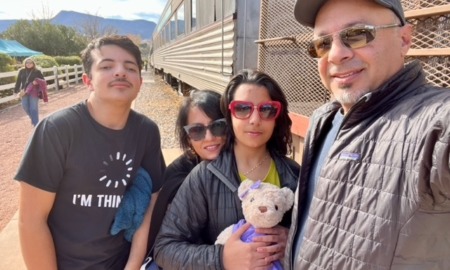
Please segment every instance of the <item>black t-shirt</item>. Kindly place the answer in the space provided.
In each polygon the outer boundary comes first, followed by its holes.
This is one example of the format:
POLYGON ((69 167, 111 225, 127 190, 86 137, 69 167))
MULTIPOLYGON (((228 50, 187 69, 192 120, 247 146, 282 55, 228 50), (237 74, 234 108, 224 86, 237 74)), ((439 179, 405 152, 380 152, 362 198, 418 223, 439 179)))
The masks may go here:
POLYGON ((57 194, 48 221, 55 245, 59 269, 123 269, 128 257, 131 245, 123 238, 123 232, 114 236, 110 235, 110 228, 123 195, 134 179, 138 168, 143 167, 150 174, 154 192, 161 188, 165 165, 160 146, 160 133, 155 123, 141 114, 131 111, 126 125, 122 130, 111 130, 97 123, 88 113, 86 101, 62 110, 51 115, 38 124, 27 148, 15 179, 22 181, 41 189, 57 194))

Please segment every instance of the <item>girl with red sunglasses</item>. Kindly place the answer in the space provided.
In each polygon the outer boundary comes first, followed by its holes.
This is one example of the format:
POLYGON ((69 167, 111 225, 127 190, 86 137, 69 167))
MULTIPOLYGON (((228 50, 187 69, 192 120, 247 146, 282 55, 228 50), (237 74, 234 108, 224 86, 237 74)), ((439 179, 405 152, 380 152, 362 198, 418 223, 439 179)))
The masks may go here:
POLYGON ((278 226, 268 229, 258 229, 258 233, 265 234, 252 243, 244 243, 239 237, 249 228, 248 224, 242 227, 223 245, 214 245, 216 238, 223 229, 243 218, 240 200, 237 194, 237 189, 242 180, 249 179, 255 181, 260 180, 295 190, 300 165, 286 156, 290 150, 292 139, 290 131, 291 121, 288 115, 286 98, 279 85, 267 74, 252 70, 243 70, 232 78, 222 95, 220 107, 225 117, 228 128, 227 140, 221 154, 213 161, 200 163, 185 179, 168 210, 156 240, 154 255, 157 263, 165 269, 204 269, 208 266, 215 269, 238 269, 244 266, 251 269, 270 267, 273 261, 281 259, 284 255, 290 221, 290 211, 278 226))

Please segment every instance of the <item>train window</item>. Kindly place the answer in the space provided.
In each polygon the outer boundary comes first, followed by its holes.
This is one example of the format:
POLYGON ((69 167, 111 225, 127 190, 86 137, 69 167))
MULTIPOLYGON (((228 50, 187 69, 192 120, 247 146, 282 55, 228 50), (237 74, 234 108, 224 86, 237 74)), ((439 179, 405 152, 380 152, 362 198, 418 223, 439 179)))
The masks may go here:
POLYGON ((184 34, 185 32, 185 28, 184 3, 182 3, 179 7, 177 11, 177 34, 178 36, 184 34))
POLYGON ((234 0, 215 0, 216 8, 216 20, 221 20, 222 18, 222 4, 223 6, 223 14, 225 18, 231 15, 235 12, 235 5, 236 1, 234 0))
POLYGON ((171 13, 171 6, 168 6, 166 10, 164 12, 162 16, 161 16, 157 26, 156 31, 159 32, 163 29, 160 29, 165 25, 169 18, 171 13))
POLYGON ((235 13, 236 7, 236 1, 232 0, 224 0, 224 15, 225 17, 230 16, 235 13))
POLYGON ((170 40, 174 40, 176 36, 176 29, 175 18, 175 14, 171 17, 170 22, 170 40))
POLYGON ((167 23, 164 30, 165 34, 165 43, 169 42, 170 40, 170 23, 167 23))
POLYGON ((191 31, 194 31, 196 29, 197 23, 197 0, 191 0, 191 31))
POLYGON ((214 13, 215 7, 215 2, 210 0, 197 0, 198 2, 198 6, 202 8, 198 9, 199 12, 197 13, 198 25, 199 28, 202 28, 213 23, 215 19, 215 11, 214 13))

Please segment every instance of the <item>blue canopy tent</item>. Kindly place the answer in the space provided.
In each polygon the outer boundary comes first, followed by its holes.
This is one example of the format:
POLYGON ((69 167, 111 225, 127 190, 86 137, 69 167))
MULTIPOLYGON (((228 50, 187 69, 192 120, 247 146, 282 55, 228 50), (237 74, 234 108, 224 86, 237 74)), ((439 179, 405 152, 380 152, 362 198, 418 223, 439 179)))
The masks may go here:
POLYGON ((12 57, 27 57, 37 55, 42 55, 42 52, 35 51, 28 48, 24 46, 18 42, 14 40, 4 40, 0 39, 0 53, 6 54, 12 57))

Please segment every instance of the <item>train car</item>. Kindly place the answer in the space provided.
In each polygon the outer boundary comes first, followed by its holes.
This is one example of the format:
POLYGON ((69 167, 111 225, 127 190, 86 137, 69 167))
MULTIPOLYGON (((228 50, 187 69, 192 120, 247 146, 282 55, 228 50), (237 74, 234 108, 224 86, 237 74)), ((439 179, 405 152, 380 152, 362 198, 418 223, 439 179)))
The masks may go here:
MULTIPOLYGON (((294 139, 293 158, 301 163, 303 142, 309 123, 309 117, 315 109, 333 98, 323 86, 318 75, 316 60, 307 55, 306 45, 312 38, 312 29, 301 25, 295 19, 293 13, 294 0, 169 0, 153 36, 153 47, 152 62, 156 72, 162 74, 168 83, 178 86, 179 91, 186 94, 191 86, 199 89, 207 88, 222 92, 232 75, 242 68, 257 68, 268 73, 279 82, 286 94, 289 104, 290 115, 293 122, 292 130, 294 139)), ((422 62, 428 80, 433 84, 444 87, 450 87, 450 5, 448 0, 402 0, 407 21, 414 26, 413 44, 407 55, 407 61, 418 59, 422 62)))
POLYGON ((242 68, 257 68, 257 46, 254 42, 258 37, 260 13, 260 0, 168 0, 153 35, 153 52, 151 56, 150 63, 157 73, 161 74, 168 83, 176 87, 180 93, 187 94, 190 88, 205 89, 211 89, 222 93, 231 76, 242 68))

